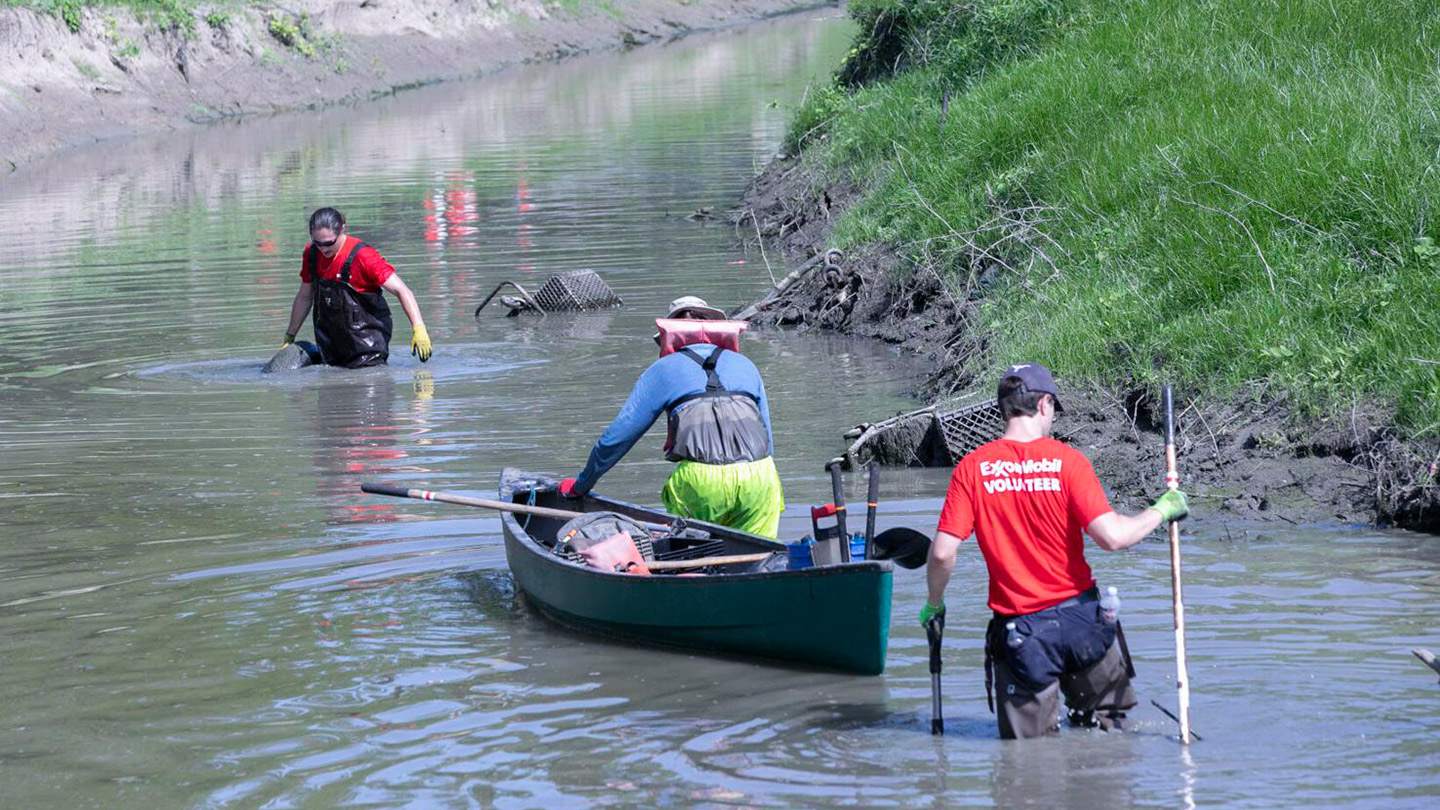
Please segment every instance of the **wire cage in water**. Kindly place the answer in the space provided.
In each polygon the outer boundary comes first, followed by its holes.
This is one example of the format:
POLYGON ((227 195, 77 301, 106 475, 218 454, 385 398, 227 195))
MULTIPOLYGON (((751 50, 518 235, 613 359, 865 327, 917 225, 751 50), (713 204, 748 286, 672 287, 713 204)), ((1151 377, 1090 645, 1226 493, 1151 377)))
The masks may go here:
POLYGON ((970 398, 968 402, 939 403, 872 424, 864 424, 846 433, 845 438, 853 440, 840 460, 848 469, 869 460, 891 465, 931 467, 952 466, 968 453, 1003 435, 1005 424, 994 398, 978 400, 970 398))
POLYGON ((526 312, 537 312, 541 314, 556 312, 581 312, 620 307, 624 302, 595 271, 586 269, 563 273, 552 277, 533 294, 517 283, 507 280, 500 283, 475 310, 476 317, 491 302, 505 285, 511 285, 519 294, 500 296, 500 303, 509 308, 511 316, 526 312))
POLYGON ((1004 433, 1005 423, 994 398, 966 406, 946 411, 937 410, 934 415, 950 457, 949 463, 953 465, 970 452, 985 444, 998 438, 1004 433))

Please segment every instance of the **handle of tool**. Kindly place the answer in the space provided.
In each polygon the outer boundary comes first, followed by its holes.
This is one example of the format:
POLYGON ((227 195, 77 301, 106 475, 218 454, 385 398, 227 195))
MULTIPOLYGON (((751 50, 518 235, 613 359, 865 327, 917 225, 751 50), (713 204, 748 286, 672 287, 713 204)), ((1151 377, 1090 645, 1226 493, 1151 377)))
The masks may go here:
POLYGON ((416 489, 408 489, 364 481, 361 485, 362 491, 373 494, 440 502, 502 511, 568 520, 578 516, 581 512, 563 510, 456 495, 447 493, 416 489))
POLYGON ((831 462, 828 466, 831 476, 836 515, 837 528, 840 536, 840 555, 842 562, 851 562, 849 536, 846 526, 846 511, 841 466, 841 461, 837 459, 831 462))
POLYGON ((724 565, 759 562, 771 557, 775 552, 758 553, 697 558, 687 560, 659 561, 647 562, 646 567, 652 571, 673 570, 720 565, 724 565))
POLYGON ((878 503, 879 483, 879 476, 880 468, 878 462, 871 462, 867 467, 868 479, 867 504, 865 538, 865 560, 873 559, 876 516, 878 503))
MULTIPOLYGON (((1190 699, 1186 653, 1185 630, 1180 545, 1180 529, 1177 520, 1169 523, 1169 540, 1171 563, 1172 605, 1174 620, 1176 659, 1177 671, 1176 682, 1178 694, 1178 716, 1181 743, 1187 745, 1191 742, 1190 717, 1190 699)), ((1166 478, 1165 482, 1168 489, 1179 489, 1179 480, 1175 446, 1173 392, 1172 386, 1164 385, 1162 393, 1162 402, 1164 414, 1166 478)))
POLYGON ((944 735, 944 725, 941 692, 941 671, 942 667, 941 650, 941 642, 943 637, 944 619, 943 613, 932 618, 924 624, 929 646, 929 669, 931 676, 932 698, 932 716, 931 729, 932 735, 944 735))

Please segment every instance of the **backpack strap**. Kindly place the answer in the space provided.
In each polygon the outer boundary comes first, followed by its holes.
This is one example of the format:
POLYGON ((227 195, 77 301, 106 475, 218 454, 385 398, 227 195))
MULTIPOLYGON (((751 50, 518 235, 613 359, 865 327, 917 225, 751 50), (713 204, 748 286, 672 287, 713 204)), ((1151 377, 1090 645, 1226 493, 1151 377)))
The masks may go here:
POLYGON ((675 354, 683 354, 701 366, 707 376, 706 391, 688 394, 675 399, 668 407, 672 410, 683 404, 695 399, 728 391, 719 380, 715 367, 718 357, 725 349, 718 347, 706 358, 702 358, 698 353, 687 347, 677 350, 675 354))
POLYGON ((723 392, 727 390, 720 381, 715 367, 719 357, 726 349, 717 346, 715 350, 706 358, 701 358, 699 354, 687 347, 678 350, 697 363, 707 375, 706 392, 723 392))

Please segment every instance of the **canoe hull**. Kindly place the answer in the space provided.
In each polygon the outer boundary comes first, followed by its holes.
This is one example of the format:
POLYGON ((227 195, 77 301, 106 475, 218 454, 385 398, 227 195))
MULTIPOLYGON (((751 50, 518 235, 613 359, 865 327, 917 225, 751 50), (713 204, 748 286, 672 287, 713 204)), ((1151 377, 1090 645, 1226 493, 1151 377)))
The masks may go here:
MULTIPOLYGON (((528 533, 524 516, 503 515, 507 560, 517 585, 547 614, 563 624, 624 639, 725 654, 756 657, 870 675, 883 672, 890 620, 893 568, 889 562, 862 562, 805 569, 695 576, 638 576, 606 572, 565 562, 551 554, 528 533)), ((508 469, 502 479, 501 500, 514 500, 529 487, 550 485, 546 478, 508 469)), ((588 499, 583 508, 645 513, 654 523, 673 519, 661 512, 603 499, 588 499)), ((772 549, 776 544, 714 525, 691 522, 722 536, 772 549)), ((544 500, 543 505, 566 506, 544 500)))

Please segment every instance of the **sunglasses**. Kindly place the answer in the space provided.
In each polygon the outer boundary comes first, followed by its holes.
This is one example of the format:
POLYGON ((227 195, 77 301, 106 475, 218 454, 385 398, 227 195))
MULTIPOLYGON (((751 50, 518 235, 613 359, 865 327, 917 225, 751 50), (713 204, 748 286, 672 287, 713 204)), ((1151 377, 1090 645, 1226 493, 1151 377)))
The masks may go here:
POLYGON ((312 244, 319 248, 328 248, 335 245, 340 237, 337 234, 337 236, 328 241, 320 241, 312 239, 312 244))

